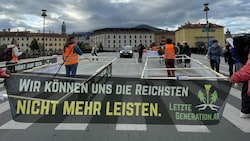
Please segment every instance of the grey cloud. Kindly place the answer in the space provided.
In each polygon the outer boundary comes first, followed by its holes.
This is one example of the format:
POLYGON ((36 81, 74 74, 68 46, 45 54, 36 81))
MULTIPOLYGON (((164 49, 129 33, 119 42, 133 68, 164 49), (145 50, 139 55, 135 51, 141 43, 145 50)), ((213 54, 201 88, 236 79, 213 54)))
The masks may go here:
MULTIPOLYGON (((11 24, 17 19, 21 18, 21 15, 33 15, 38 18, 41 18, 39 22, 42 22, 41 9, 48 9, 46 20, 47 22, 46 29, 56 30, 56 32, 60 33, 61 25, 64 20, 67 26, 67 32, 70 33, 80 31, 87 31, 94 29, 108 27, 126 27, 135 26, 141 24, 148 24, 152 26, 172 28, 182 25, 188 21, 194 22, 196 23, 202 19, 205 19, 205 13, 203 10, 203 4, 208 1, 210 10, 209 9, 208 15, 210 19, 224 20, 223 26, 230 28, 230 22, 227 22, 228 18, 243 16, 249 17, 248 16, 250 12, 249 5, 247 0, 222 0, 218 1, 210 0, 195 0, 191 1, 183 0, 168 1, 164 0, 131 0, 126 3, 110 3, 110 0, 45 0, 41 1, 35 0, 1 0, 8 6, 0 5, 0 30, 9 26, 11 28, 15 28, 15 26, 27 28, 34 28, 33 26, 27 25, 23 22, 17 23, 18 25, 11 24), (78 16, 84 18, 80 19, 76 19, 67 14, 67 12, 72 12, 73 10, 78 12, 78 16), (53 18, 52 13, 58 16, 54 17, 53 18), (3 19, 4 15, 8 17, 3 19)), ((243 30, 242 27, 238 28, 233 25, 231 26, 235 31, 239 30, 243 30)), ((36 31, 37 29, 31 29, 36 31)))

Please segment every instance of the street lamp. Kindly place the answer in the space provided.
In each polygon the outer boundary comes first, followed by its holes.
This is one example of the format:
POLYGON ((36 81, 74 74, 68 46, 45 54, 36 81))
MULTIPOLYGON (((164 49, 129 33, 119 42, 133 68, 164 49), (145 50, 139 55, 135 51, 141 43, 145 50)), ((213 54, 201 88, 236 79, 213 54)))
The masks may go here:
POLYGON ((42 12, 41 16, 43 16, 43 56, 45 56, 45 17, 47 16, 46 11, 48 10, 43 9, 41 10, 42 12))
POLYGON ((204 6, 204 10, 202 11, 205 11, 206 15, 206 24, 207 38, 208 42, 207 43, 209 42, 209 26, 208 17, 208 13, 206 13, 210 10, 209 9, 208 7, 209 3, 205 3, 204 6))

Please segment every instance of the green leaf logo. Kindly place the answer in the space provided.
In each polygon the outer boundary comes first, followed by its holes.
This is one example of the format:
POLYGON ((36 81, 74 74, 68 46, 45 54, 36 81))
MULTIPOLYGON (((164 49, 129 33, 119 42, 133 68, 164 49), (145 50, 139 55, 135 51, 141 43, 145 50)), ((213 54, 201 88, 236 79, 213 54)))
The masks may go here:
POLYGON ((203 90, 199 90, 197 96, 200 101, 202 104, 195 106, 197 107, 199 111, 204 110, 208 107, 212 110, 217 111, 218 111, 218 110, 220 107, 216 105, 215 104, 218 99, 218 94, 216 90, 211 94, 210 93, 212 85, 210 84, 205 84, 204 87, 206 92, 205 94, 201 91, 203 90))

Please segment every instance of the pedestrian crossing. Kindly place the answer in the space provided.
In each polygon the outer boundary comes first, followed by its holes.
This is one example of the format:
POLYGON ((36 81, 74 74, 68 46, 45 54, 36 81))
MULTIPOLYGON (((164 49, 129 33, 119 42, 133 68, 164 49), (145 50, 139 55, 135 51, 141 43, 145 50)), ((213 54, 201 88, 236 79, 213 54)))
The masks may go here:
MULTIPOLYGON (((236 103, 239 105, 235 105, 236 102, 232 103, 228 103, 233 100, 229 100, 225 105, 225 107, 222 118, 224 120, 226 120, 226 122, 220 123, 217 125, 213 125, 213 129, 212 126, 208 125, 158 125, 161 126, 173 126, 174 128, 177 132, 196 133, 211 133, 215 132, 216 126, 221 126, 221 124, 230 123, 228 124, 234 125, 229 127, 236 127, 235 129, 242 131, 244 133, 250 133, 250 118, 241 118, 239 117, 240 111, 241 110, 236 107, 240 107, 240 102, 236 103)), ((27 123, 17 122, 11 119, 10 108, 9 103, 7 99, 4 99, 6 100, 0 102, 0 130, 25 130, 29 128, 33 128, 33 126, 37 124, 41 125, 46 123, 27 123), (1 120, 3 119, 9 119, 7 120, 1 120)), ((93 123, 57 123, 53 124, 46 124, 46 126, 50 126, 51 125, 54 130, 59 131, 67 130, 78 131, 84 131, 88 129, 88 127, 92 126, 93 123)), ((117 124, 115 124, 115 128, 110 130, 123 131, 139 131, 144 132, 148 130, 148 124, 120 124, 119 121, 120 120, 118 117, 117 124)), ((232 87, 230 91, 230 97, 228 98, 232 97, 240 101, 241 97, 240 96, 240 90, 236 89, 237 88, 232 87)), ((105 97, 97 97, 99 101, 105 97)), ((1 91, 2 95, 3 94, 7 93, 5 91, 1 91)), ((146 123, 146 119, 142 119, 140 120, 145 120, 146 123)))

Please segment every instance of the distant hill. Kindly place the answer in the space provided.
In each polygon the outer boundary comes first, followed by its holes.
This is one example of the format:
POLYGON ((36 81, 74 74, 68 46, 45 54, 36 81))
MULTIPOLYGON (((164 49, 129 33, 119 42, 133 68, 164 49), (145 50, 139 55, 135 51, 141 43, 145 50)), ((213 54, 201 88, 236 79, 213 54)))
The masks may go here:
POLYGON ((133 28, 144 28, 154 31, 161 31, 163 29, 156 28, 148 25, 142 24, 143 25, 139 25, 133 28))
POLYGON ((90 36, 90 32, 75 32, 75 34, 78 34, 79 36, 79 34, 85 37, 89 37, 90 36))

